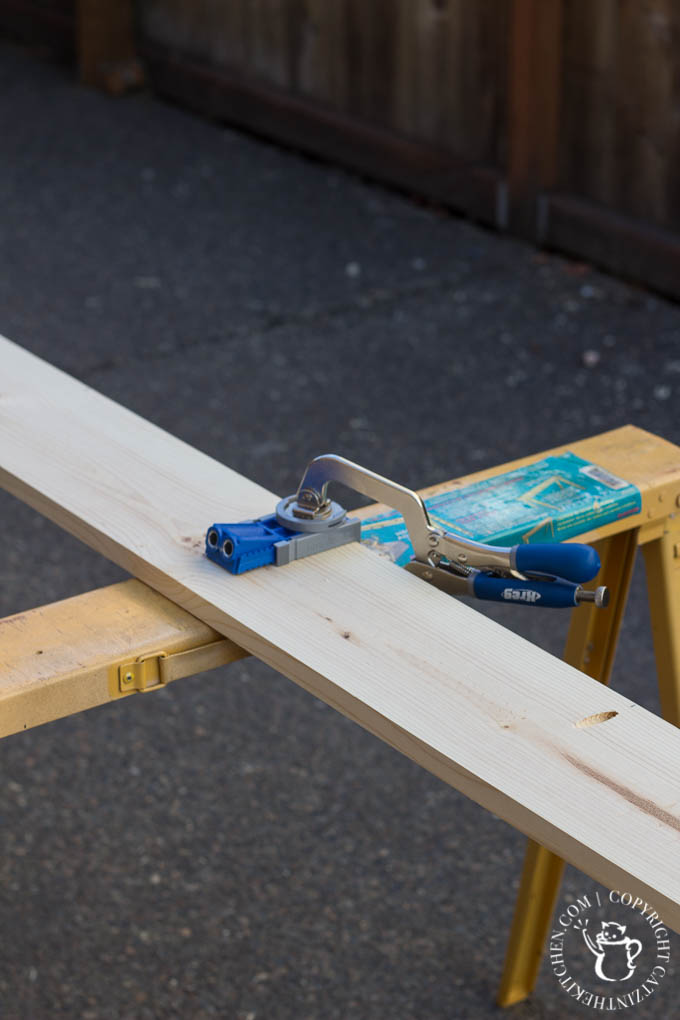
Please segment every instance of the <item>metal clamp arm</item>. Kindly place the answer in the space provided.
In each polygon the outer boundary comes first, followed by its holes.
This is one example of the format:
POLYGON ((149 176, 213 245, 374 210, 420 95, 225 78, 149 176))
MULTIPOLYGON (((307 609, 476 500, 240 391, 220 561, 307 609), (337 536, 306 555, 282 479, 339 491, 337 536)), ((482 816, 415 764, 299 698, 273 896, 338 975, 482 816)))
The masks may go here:
POLYGON ((534 595, 546 605, 563 606, 591 600, 600 605, 605 604, 606 591, 602 589, 592 596, 581 587, 581 583, 592 579, 599 570, 599 559, 595 550, 585 545, 559 543, 506 547, 488 545, 463 538, 432 525, 422 498, 415 492, 340 456, 329 454, 314 458, 308 465, 296 494, 280 501, 275 514, 279 524, 294 531, 333 531, 345 517, 345 510, 328 498, 328 487, 331 481, 339 482, 398 511, 403 517, 414 552, 414 559, 406 568, 432 583, 454 593, 466 591, 476 597, 529 602, 534 595), (516 579, 510 583, 489 574, 516 579))
POLYGON ((328 486, 331 481, 339 482, 368 497, 397 510, 404 518, 416 559, 424 563, 429 562, 433 552, 461 565, 481 566, 508 571, 514 569, 510 548, 486 545, 454 536, 433 527, 422 499, 416 492, 340 456, 329 454, 314 458, 307 466, 296 496, 279 504, 277 515, 278 521, 288 527, 298 527, 305 517, 321 519, 329 512, 331 504, 327 494, 328 486))
POLYGON ((324 508, 330 507, 327 491, 330 481, 339 482, 369 498, 385 504, 398 511, 404 517, 416 558, 426 561, 431 550, 430 534, 440 534, 431 525, 423 500, 417 493, 340 456, 330 454, 316 457, 308 465, 294 500, 284 500, 277 508, 277 517, 280 523, 290 528, 299 527, 302 520, 311 516, 324 517, 324 508))

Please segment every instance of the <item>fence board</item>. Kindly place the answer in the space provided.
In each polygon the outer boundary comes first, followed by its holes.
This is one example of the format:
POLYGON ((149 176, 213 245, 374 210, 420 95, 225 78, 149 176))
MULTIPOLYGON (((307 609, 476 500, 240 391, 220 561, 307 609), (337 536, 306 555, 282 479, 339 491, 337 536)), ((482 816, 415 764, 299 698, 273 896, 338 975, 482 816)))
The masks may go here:
POLYGON ((342 0, 235 0, 226 5, 212 0, 144 0, 140 5, 140 23, 147 42, 226 70, 235 71, 369 123, 429 142, 467 158, 496 164, 504 141, 503 110, 507 0, 482 0, 474 5, 460 0, 342 0))
MULTIPOLYGON (((518 233, 680 297, 680 280, 674 268, 680 258, 680 132, 677 128, 680 86, 676 55, 680 48, 680 0, 415 0, 138 0, 139 45, 157 91, 207 114, 262 133, 445 204, 492 225, 518 233), (623 236, 634 239, 625 251, 619 243, 623 236)), ((0 0, 0 29, 71 46, 72 0, 0 0)))
POLYGON ((675 0, 657 0, 641 3, 637 0, 601 0, 595 5, 587 0, 567 0, 565 7, 565 40, 562 108, 564 112, 561 151, 561 191, 604 204, 614 210, 672 229, 680 229, 680 199, 677 186, 680 163, 677 112, 680 102, 680 76, 677 71, 677 55, 680 44, 680 4, 675 0))

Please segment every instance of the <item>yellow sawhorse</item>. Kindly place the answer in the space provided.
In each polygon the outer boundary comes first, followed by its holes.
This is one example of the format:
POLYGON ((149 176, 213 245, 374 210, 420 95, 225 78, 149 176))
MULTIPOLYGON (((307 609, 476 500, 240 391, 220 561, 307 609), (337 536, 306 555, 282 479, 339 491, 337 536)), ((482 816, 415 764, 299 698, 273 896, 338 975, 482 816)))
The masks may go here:
MULTIPOLYGON (((132 580, 0 620, 0 738, 134 693, 158 690, 169 682, 240 659, 248 653, 140 581, 132 580)), ((667 721, 680 725, 680 494, 680 447, 631 425, 421 491, 424 497, 487 478, 568 450, 634 484, 641 492, 641 512, 580 535, 579 540, 597 545, 603 566, 595 583, 609 586, 612 600, 606 612, 585 605, 573 612, 564 657, 567 662, 603 683, 609 681, 638 544, 644 550, 662 713, 667 721)), ((564 862, 542 846, 529 841, 497 1002, 506 1007, 528 996, 535 985, 562 877, 564 862)), ((374 505, 355 514, 363 517, 376 512, 374 505)))

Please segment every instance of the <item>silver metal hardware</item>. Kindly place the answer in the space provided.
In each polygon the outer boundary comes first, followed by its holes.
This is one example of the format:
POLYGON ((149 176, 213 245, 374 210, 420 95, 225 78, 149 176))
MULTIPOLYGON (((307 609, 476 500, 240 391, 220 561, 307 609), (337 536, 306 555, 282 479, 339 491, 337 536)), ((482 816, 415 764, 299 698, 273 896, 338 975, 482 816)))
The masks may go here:
MULTIPOLYGON (((339 482, 363 495, 396 510, 403 517, 414 552, 414 559, 404 568, 450 594, 474 594, 474 580, 480 569, 498 576, 528 579, 516 567, 516 548, 493 546, 468 540, 432 526, 423 499, 415 492, 342 457, 335 455, 323 455, 314 459, 308 464, 296 495, 281 500, 276 509, 276 517, 280 524, 293 530, 311 532, 331 531, 345 519, 345 510, 327 496, 330 482, 339 482)), ((590 602, 599 607, 607 606, 609 596, 605 586, 594 591, 578 588, 575 595, 576 602, 590 602)))
POLYGON ((594 603, 597 608, 606 608, 609 603, 609 590, 604 586, 599 586, 594 590, 590 590, 582 588, 578 588, 575 595, 576 604, 587 603, 594 603))
POLYGON ((277 520, 285 526, 300 530, 322 530, 334 522, 334 512, 322 519, 313 512, 311 517, 296 517, 296 510, 308 513, 315 507, 323 507, 328 501, 327 490, 331 481, 339 482, 368 497, 397 510, 404 519, 417 560, 427 562, 431 546, 436 546, 440 554, 449 560, 468 561, 477 565, 508 572, 512 569, 509 548, 472 542, 458 536, 454 536, 433 527, 422 499, 417 493, 344 458, 336 455, 323 455, 312 460, 307 467, 296 496, 281 501, 276 508, 277 520))
POLYGON ((346 511, 341 505, 333 501, 324 499, 318 503, 318 513, 306 505, 301 508, 297 496, 290 496, 280 501, 276 508, 276 516, 279 523, 293 531, 306 532, 323 532, 337 525, 345 519, 346 511))

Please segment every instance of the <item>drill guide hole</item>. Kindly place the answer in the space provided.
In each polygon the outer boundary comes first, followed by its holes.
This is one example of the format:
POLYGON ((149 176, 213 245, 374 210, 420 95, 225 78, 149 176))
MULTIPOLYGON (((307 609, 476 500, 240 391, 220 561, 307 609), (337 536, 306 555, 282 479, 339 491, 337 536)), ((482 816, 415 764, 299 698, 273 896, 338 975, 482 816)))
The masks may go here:
POLYGON ((222 546, 222 550, 223 554, 226 558, 230 558, 233 554, 234 548, 233 542, 229 539, 225 539, 222 546))
POLYGON ((216 529, 211 529, 208 535, 208 542, 211 547, 215 548, 218 543, 218 537, 216 529))

